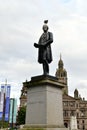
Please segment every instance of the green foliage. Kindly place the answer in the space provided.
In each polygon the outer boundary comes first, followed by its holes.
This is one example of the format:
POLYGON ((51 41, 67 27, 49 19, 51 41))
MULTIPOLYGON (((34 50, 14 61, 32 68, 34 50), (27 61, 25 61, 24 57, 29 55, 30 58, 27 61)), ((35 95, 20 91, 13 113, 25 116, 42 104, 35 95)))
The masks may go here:
POLYGON ((4 121, 0 121, 0 128, 8 128, 9 124, 9 123, 4 121))
POLYGON ((26 112, 26 107, 24 106, 25 107, 20 107, 20 110, 18 112, 17 122, 19 125, 24 124, 25 124, 25 120, 26 112))

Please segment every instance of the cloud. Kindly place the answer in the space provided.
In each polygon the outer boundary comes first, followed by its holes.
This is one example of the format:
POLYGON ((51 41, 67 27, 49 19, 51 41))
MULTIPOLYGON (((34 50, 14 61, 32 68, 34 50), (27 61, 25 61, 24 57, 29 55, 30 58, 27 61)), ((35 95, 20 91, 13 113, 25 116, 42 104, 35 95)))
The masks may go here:
POLYGON ((87 38, 87 7, 86 9, 87 1, 85 0, 60 0, 56 1, 50 0, 46 1, 46 0, 42 1, 38 0, 20 0, 8 0, 10 1, 5 0, 1 0, 0 3, 0 73, 1 81, 4 82, 4 81, 7 77, 8 81, 13 85, 11 86, 18 86, 12 88, 12 92, 15 91, 16 93, 16 88, 20 90, 22 86, 22 81, 23 83, 26 79, 30 79, 33 75, 34 76, 42 74, 42 65, 38 64, 37 59, 38 54, 38 50, 32 46, 34 42, 38 42, 39 38, 42 33, 42 28, 44 19, 48 19, 49 21, 48 25, 49 27, 49 31, 53 32, 54 40, 53 44, 52 45, 53 61, 50 65, 50 73, 51 75, 55 75, 56 68, 58 67, 58 62, 60 54, 61 53, 62 54, 62 58, 64 62, 64 66, 68 73, 69 90, 70 92, 76 88, 77 84, 78 84, 85 86, 79 81, 87 79, 86 70, 87 62, 86 58, 87 52, 87 44, 86 46, 87 38))

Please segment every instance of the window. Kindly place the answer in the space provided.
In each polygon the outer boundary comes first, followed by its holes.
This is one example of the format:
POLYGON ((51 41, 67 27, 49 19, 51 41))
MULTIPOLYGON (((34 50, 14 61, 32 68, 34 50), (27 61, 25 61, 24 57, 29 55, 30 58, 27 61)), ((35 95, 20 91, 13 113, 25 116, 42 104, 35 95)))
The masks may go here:
POLYGON ((65 110, 63 114, 65 118, 66 117, 68 116, 68 111, 65 110))
POLYGON ((68 102, 66 100, 63 104, 64 106, 68 106, 68 102))
POLYGON ((84 120, 82 120, 83 125, 84 124, 84 120))
POLYGON ((77 113, 77 117, 79 117, 79 113, 77 113))
POLYGON ((77 109, 79 105, 77 103, 76 105, 77 109))
POLYGON ((71 111, 70 116, 74 116, 74 111, 71 111))

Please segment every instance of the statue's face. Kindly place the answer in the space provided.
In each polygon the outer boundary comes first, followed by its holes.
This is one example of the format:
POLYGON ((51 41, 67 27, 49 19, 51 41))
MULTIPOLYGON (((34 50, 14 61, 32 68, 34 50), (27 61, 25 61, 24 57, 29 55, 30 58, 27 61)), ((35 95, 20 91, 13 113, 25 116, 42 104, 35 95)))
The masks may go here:
POLYGON ((48 26, 46 25, 43 26, 43 31, 46 32, 48 31, 48 26))

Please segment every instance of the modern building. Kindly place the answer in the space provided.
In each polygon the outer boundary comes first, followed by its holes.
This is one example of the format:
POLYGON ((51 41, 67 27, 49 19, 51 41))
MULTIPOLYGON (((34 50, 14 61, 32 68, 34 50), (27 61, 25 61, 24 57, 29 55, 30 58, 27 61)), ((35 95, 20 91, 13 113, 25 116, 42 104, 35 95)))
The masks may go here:
MULTIPOLYGON (((65 127, 70 127, 70 122, 71 116, 76 116, 78 128, 80 130, 86 130, 87 128, 87 102, 83 97, 82 99, 80 95, 79 97, 79 93, 77 89, 75 89, 74 93, 74 97, 70 96, 68 93, 68 83, 67 72, 64 68, 64 64, 62 59, 60 55, 60 58, 58 62, 58 69, 57 67, 55 75, 58 79, 58 82, 60 82, 64 84, 65 84, 65 89, 64 87, 62 91, 63 93, 63 111, 64 123, 65 127)), ((20 102, 20 107, 28 105, 27 104, 27 82, 28 82, 27 80, 24 84, 23 82, 23 86, 21 91, 20 102)))

